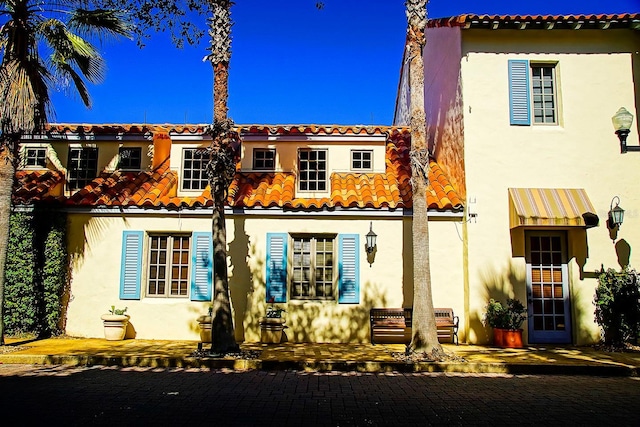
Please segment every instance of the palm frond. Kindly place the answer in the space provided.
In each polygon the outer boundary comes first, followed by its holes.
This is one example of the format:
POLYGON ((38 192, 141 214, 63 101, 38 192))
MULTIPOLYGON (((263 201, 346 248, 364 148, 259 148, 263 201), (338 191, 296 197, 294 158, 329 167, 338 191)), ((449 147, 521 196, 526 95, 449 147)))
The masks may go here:
POLYGON ((72 66, 76 66, 85 77, 93 83, 99 83, 103 81, 106 73, 106 65, 104 60, 96 49, 88 41, 77 35, 69 31, 67 27, 61 21, 54 19, 48 19, 40 24, 40 30, 53 52, 51 56, 51 65, 55 70, 55 74, 60 77, 66 78, 67 65, 72 66))
POLYGON ((84 36, 91 35, 103 39, 115 38, 119 36, 123 36, 132 39, 133 27, 127 20, 124 14, 115 10, 98 9, 94 10, 76 9, 72 13, 68 23, 69 28, 74 30, 84 36))
POLYGON ((48 121, 49 116, 54 115, 49 94, 49 87, 52 81, 50 74, 44 65, 32 57, 27 63, 19 60, 11 60, 4 62, 0 75, 0 95, 2 104, 0 108, 0 120, 5 125, 9 122, 9 128, 15 131, 40 131, 48 121))
POLYGON ((66 81, 70 80, 74 83, 72 85, 66 84, 65 86, 68 91, 72 89, 75 91, 87 108, 91 108, 91 100, 89 91, 81 75, 67 63, 59 63, 56 67, 57 74, 60 80, 66 81))

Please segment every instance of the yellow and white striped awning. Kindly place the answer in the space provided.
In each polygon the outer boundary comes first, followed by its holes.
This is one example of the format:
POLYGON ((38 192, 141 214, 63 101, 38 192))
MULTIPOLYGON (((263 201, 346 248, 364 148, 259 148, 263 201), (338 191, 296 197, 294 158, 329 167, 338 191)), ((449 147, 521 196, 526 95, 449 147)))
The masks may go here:
POLYGON ((587 195, 583 189, 552 189, 530 188, 509 188, 510 228, 525 226, 555 226, 570 227, 574 226, 588 228, 597 226, 599 221, 596 212, 587 195))

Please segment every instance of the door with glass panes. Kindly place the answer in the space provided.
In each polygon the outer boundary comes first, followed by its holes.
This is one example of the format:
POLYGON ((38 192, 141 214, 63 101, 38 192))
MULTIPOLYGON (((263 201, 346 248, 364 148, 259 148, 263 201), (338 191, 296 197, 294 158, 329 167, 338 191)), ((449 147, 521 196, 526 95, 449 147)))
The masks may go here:
POLYGON ((530 343, 571 343, 571 323, 566 244, 566 233, 562 232, 543 231, 537 232, 532 231, 526 233, 527 253, 527 280, 528 328, 528 339, 530 343))

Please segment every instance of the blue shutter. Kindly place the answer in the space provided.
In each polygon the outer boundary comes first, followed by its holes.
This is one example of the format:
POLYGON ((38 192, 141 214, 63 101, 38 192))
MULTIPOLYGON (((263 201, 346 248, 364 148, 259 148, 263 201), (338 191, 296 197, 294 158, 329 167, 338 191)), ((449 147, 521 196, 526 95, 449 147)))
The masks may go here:
POLYGON ((191 301, 212 301, 213 265, 213 253, 212 232, 194 232, 192 235, 192 244, 193 248, 192 252, 191 295, 191 301))
POLYGON ((140 300, 141 279, 143 239, 144 233, 141 231, 123 231, 122 257, 121 262, 120 299, 125 300, 140 300))
POLYGON ((359 303, 359 246, 359 234, 345 234, 339 236, 339 291, 338 303, 350 303, 355 304, 359 303))
POLYGON ((273 297, 273 302, 278 303, 282 303, 286 302, 287 294, 287 250, 288 234, 284 233, 267 233, 266 281, 266 301, 269 302, 273 297))
POLYGON ((510 123, 512 125, 530 125, 530 101, 529 64, 529 60, 508 60, 509 87, 510 123))

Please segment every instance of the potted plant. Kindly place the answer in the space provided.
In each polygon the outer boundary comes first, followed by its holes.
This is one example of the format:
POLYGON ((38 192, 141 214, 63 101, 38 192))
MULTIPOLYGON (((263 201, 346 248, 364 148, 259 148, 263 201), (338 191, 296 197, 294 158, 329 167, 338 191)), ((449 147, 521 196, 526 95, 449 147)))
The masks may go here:
POLYGON ((126 315, 127 307, 123 309, 117 309, 112 305, 108 314, 103 314, 101 318, 103 322, 105 339, 110 341, 123 340, 126 334, 127 327, 130 317, 126 315))
POLYGON ((266 343, 279 343, 282 341, 283 331, 285 327, 285 320, 282 316, 282 313, 286 311, 281 308, 276 308, 270 305, 267 309, 266 316, 260 319, 261 337, 261 342, 266 343))
POLYGON ((485 309, 484 323, 493 328, 494 338, 494 345, 509 348, 523 348, 521 325, 527 317, 527 309, 519 300, 515 299, 509 298, 505 305, 491 298, 485 309))
MULTIPOLYGON (((200 339, 201 343, 211 343, 212 341, 212 313, 213 307, 210 305, 208 308, 208 314, 199 316, 197 320, 200 332, 200 339)), ((203 346, 200 343, 199 347, 203 346)))

